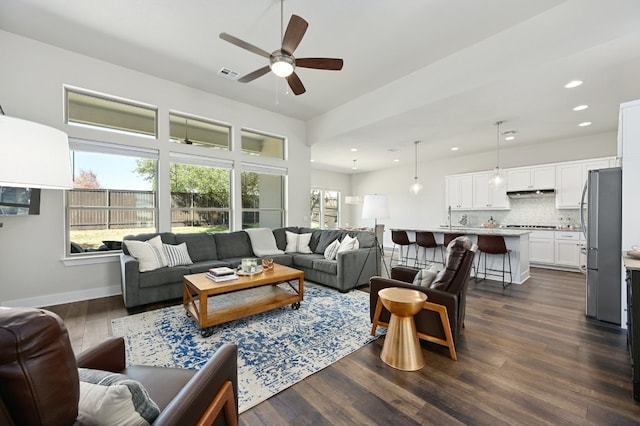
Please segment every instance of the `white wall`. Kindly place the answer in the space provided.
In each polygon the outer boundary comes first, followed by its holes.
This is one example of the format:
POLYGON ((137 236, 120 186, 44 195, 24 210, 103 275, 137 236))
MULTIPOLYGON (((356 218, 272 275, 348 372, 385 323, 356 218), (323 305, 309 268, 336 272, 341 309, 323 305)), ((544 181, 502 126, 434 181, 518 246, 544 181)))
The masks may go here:
MULTIPOLYGON (((418 166, 419 181, 424 185, 423 190, 416 196, 409 194, 409 186, 413 181, 413 169, 401 165, 396 167, 368 173, 358 174, 355 183, 355 190, 358 195, 373 194, 386 194, 389 200, 390 218, 377 222, 385 224, 384 246, 392 246, 389 229, 394 228, 418 229, 435 226, 445 223, 447 212, 445 204, 445 175, 488 170, 495 168, 495 151, 472 155, 463 155, 434 161, 420 162, 418 166)), ((612 132, 589 137, 545 142, 533 145, 517 146, 501 150, 501 167, 505 168, 601 157, 615 156, 617 149, 617 134, 612 132)), ((373 227, 373 220, 360 220, 361 206, 356 205, 351 218, 355 226, 373 227)), ((312 170, 312 182, 322 179, 329 180, 329 172, 312 170)))
MULTIPOLYGON (((74 137, 160 149, 160 162, 168 162, 169 146, 173 150, 183 150, 189 147, 170 143, 168 121, 169 109, 218 120, 233 125, 232 143, 239 143, 241 127, 287 137, 288 141, 288 223, 307 226, 310 182, 310 150, 306 143, 306 127, 304 122, 263 110, 54 47, 0 30, 0 51, 5 53, 1 66, 0 101, 7 115, 34 121, 61 129, 74 137), (158 140, 104 132, 65 125, 63 117, 63 88, 65 84, 135 100, 157 106, 159 111, 159 136, 158 140)), ((103 263, 63 262, 64 252, 64 191, 42 190, 41 215, 26 217, 0 217, 3 226, 0 230, 0 304, 41 306, 118 293, 120 287, 119 264, 113 255, 105 257, 103 263)), ((161 209, 160 230, 169 230, 169 209, 161 209)), ((222 155, 237 162, 248 159, 237 150, 222 155)), ((159 199, 160 205, 168 205, 169 199, 159 199)), ((276 165, 282 165, 282 161, 266 159, 276 165)), ((169 183, 160 179, 160 190, 169 183)), ((239 215, 237 211, 235 223, 240 226, 239 215)), ((218 78, 213 69, 210 78, 218 78)), ((236 197, 241 192, 238 186, 235 190, 236 197)))

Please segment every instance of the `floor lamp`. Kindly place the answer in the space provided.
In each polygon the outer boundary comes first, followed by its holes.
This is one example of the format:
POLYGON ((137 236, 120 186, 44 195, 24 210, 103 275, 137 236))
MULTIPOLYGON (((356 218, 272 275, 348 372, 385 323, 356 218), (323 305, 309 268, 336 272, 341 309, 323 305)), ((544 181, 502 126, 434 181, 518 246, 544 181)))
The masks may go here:
POLYGON ((384 258, 383 235, 384 229, 384 225, 382 225, 380 238, 377 237, 379 232, 377 220, 380 219, 385 219, 389 218, 389 214, 388 201, 386 195, 374 194, 372 195, 365 195, 364 197, 362 215, 362 219, 374 219, 375 226, 374 229, 374 234, 376 246, 379 251, 388 276, 390 275, 384 258))

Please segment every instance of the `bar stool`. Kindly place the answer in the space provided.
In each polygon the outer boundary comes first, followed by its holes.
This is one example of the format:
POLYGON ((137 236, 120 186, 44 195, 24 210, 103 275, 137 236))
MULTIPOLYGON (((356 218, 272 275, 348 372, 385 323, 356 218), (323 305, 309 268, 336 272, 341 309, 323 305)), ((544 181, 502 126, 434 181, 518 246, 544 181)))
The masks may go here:
POLYGON ((443 248, 442 244, 437 243, 434 236, 433 232, 425 231, 416 231, 416 243, 417 247, 416 260, 415 267, 425 267, 427 263, 427 249, 433 249, 432 263, 435 263, 436 253, 439 247, 441 256, 441 262, 437 262, 444 264, 444 257, 443 248), (423 248, 422 253, 423 251, 424 256, 423 260, 420 260, 419 251, 421 247, 423 248))
POLYGON ((466 235, 467 234, 461 233, 444 233, 444 240, 443 245, 445 249, 446 249, 451 241, 458 237, 466 235))
POLYGON ((407 232, 403 230, 391 230, 392 240, 394 244, 390 261, 390 265, 393 266, 393 261, 396 245, 399 246, 400 255, 399 262, 395 265, 401 265, 408 266, 408 260, 410 259, 414 260, 414 265, 417 260, 417 254, 415 258, 409 258, 409 252, 412 245, 415 245, 415 242, 410 241, 408 237, 407 232), (403 256, 403 247, 406 247, 406 252, 403 256))
POLYGON ((478 235, 478 239, 477 243, 478 247, 478 262, 476 270, 475 282, 481 281, 487 278, 487 275, 497 276, 502 278, 502 286, 505 288, 512 283, 512 274, 510 256, 511 250, 507 249, 504 238, 503 236, 489 235, 478 235), (502 255, 502 269, 487 268, 487 255, 502 255), (479 280, 481 261, 483 254, 484 256, 484 278, 479 280), (505 265, 505 258, 508 259, 508 267, 509 279, 508 283, 505 283, 505 276, 506 272, 505 265))

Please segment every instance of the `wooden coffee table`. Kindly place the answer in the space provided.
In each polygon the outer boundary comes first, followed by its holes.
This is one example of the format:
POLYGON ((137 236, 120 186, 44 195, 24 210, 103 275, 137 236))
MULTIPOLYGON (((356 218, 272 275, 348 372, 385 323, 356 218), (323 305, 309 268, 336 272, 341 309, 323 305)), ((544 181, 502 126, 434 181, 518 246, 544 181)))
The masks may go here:
POLYGON ((183 304, 187 312, 197 323, 201 330, 201 335, 208 338, 213 332, 213 326, 291 304, 292 309, 299 309, 304 294, 304 275, 302 271, 274 263, 274 269, 251 275, 241 276, 235 280, 218 283, 207 277, 205 273, 185 275, 183 281, 183 304), (296 286, 292 281, 298 281, 296 286))

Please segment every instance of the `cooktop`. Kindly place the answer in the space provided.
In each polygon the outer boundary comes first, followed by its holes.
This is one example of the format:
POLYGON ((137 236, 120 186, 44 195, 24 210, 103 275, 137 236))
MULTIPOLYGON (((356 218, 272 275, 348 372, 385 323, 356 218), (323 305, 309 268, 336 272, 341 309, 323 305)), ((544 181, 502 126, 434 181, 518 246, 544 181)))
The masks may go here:
POLYGON ((556 226, 546 225, 506 225, 507 228, 519 228, 538 229, 556 229, 556 226))

